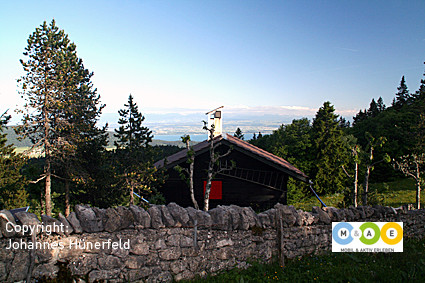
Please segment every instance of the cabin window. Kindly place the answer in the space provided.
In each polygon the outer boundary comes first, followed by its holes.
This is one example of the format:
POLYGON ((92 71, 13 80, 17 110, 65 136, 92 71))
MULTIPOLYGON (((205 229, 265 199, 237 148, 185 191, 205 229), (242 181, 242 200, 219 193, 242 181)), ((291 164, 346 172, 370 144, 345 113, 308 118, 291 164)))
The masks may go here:
MULTIPOLYGON (((222 199, 222 181, 212 181, 211 186, 211 190, 210 192, 209 199, 222 199)), ((205 196, 206 184, 208 182, 204 181, 204 194, 205 196)))

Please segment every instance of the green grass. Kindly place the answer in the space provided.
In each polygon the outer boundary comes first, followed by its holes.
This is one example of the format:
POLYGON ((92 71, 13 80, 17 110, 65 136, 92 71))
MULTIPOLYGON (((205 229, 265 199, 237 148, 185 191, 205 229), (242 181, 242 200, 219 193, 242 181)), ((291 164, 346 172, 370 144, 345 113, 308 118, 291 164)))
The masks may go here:
POLYGON ((424 282, 425 274, 425 239, 420 241, 411 239, 404 241, 404 253, 333 253, 329 252, 322 255, 313 255, 286 261, 284 269, 276 263, 268 264, 262 264, 258 262, 252 263, 252 266, 245 270, 235 269, 202 279, 196 279, 188 282, 270 282, 278 281, 283 282, 424 282))
MULTIPOLYGON (((305 199, 301 202, 294 203, 292 204, 296 209, 300 209, 306 211, 312 211, 312 206, 317 206, 321 207, 321 203, 319 201, 316 197, 312 196, 312 197, 305 199)), ((340 203, 343 199, 343 195, 339 193, 337 193, 332 195, 320 196, 320 197, 324 203, 328 206, 337 207, 339 202, 340 203)))
MULTIPOLYGON (((394 181, 390 182, 378 183, 371 184, 370 187, 377 190, 377 196, 381 201, 383 205, 387 206, 398 207, 405 204, 412 203, 416 203, 416 186, 414 180, 410 178, 404 178, 394 181)), ((421 207, 423 207, 425 203, 425 199, 421 198, 421 207)), ((423 192, 421 192, 421 196, 423 196, 423 192)))
MULTIPOLYGON (((371 194, 370 205, 377 204, 385 206, 398 207, 405 204, 416 204, 416 185, 412 178, 403 178, 390 182, 376 183, 372 183, 369 185, 371 194)), ((306 211, 311 211, 313 206, 321 206, 321 204, 316 197, 312 196, 300 202, 291 204, 296 208, 306 211)), ((340 192, 332 195, 321 196, 322 201, 328 206, 337 207, 339 203, 341 203, 344 197, 340 192)), ((421 195, 421 207, 425 207, 425 196, 422 190, 421 195)))

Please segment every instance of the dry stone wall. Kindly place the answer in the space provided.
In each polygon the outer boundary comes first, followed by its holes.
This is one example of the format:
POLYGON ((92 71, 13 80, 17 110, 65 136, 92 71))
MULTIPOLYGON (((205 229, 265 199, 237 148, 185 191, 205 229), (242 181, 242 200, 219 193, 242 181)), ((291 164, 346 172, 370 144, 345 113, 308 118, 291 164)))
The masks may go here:
POLYGON ((183 208, 173 203, 166 205, 155 205, 146 210, 136 206, 101 209, 79 204, 67 218, 60 214, 57 219, 42 215, 41 222, 33 213, 21 212, 15 214, 16 218, 8 211, 0 211, 0 282, 13 282, 25 280, 30 276, 32 280, 54 278, 73 277, 76 282, 93 282, 105 280, 109 282, 168 282, 173 280, 188 279, 236 267, 245 268, 248 260, 271 261, 281 246, 284 256, 289 258, 331 250, 331 221, 400 221, 404 223, 404 237, 423 237, 425 230, 425 210, 416 210, 408 211, 406 207, 396 209, 378 206, 342 209, 314 207, 312 212, 297 210, 292 206, 278 204, 270 210, 257 214, 251 208, 234 206, 220 206, 205 212, 190 208, 183 208), (282 223, 282 237, 278 237, 278 223, 282 223), (26 231, 25 227, 33 227, 32 231, 26 231), (278 238, 283 240, 279 243, 278 238))

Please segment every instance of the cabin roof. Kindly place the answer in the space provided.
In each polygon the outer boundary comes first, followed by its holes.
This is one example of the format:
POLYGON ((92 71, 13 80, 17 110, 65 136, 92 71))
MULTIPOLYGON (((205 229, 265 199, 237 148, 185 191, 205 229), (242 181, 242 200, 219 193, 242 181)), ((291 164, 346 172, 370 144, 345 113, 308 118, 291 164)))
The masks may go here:
MULTIPOLYGON (((225 144, 233 147, 233 149, 250 156, 279 170, 287 174, 296 179, 307 183, 309 179, 307 175, 284 159, 268 152, 249 143, 227 134, 223 134, 214 138, 215 145, 221 144, 225 144)), ((181 163, 186 162, 187 158, 187 149, 184 149, 155 163, 154 166, 158 168, 164 167, 168 169, 173 167, 181 163)), ((193 146, 195 156, 203 153, 209 150, 210 145, 209 141, 204 141, 193 146)))

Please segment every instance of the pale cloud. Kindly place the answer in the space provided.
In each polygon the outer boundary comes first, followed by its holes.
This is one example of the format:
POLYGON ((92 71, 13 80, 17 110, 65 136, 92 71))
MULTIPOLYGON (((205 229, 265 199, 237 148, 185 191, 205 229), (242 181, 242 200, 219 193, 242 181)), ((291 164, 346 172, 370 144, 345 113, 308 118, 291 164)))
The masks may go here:
MULTIPOLYGON (((236 118, 238 115, 242 117, 257 116, 290 116, 299 117, 303 116, 308 117, 313 117, 317 112, 320 106, 314 108, 302 106, 290 105, 277 106, 263 105, 258 106, 236 105, 231 105, 229 106, 225 106, 222 110, 224 114, 228 117, 236 118)), ((208 111, 217 107, 217 105, 212 105, 208 108, 192 107, 169 108, 167 107, 150 107, 143 109, 143 112, 147 114, 163 115, 172 114, 178 114, 183 116, 198 115, 202 116, 208 111)), ((355 109, 336 109, 336 114, 346 117, 354 116, 359 111, 355 109)))

